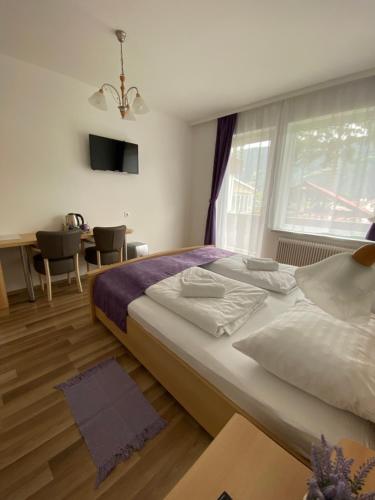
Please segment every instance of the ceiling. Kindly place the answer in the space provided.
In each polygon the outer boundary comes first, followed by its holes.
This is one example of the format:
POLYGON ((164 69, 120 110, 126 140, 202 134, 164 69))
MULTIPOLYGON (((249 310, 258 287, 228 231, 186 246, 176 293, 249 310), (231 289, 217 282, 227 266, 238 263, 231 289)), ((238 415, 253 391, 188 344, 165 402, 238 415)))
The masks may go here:
POLYGON ((172 114, 190 123, 209 118, 275 95, 375 67, 375 1, 369 0, 136 0, 0 0, 0 52, 47 68, 96 86, 104 82, 117 83, 119 71, 119 46, 112 29, 123 28, 128 34, 125 49, 126 72, 129 84, 138 85, 150 107, 172 114))

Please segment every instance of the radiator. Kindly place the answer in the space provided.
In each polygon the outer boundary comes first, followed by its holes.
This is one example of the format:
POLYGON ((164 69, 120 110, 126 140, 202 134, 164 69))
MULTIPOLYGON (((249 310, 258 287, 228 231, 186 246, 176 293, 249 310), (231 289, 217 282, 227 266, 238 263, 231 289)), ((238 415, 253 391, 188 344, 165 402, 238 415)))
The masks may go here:
POLYGON ((347 252, 351 252, 353 249, 336 246, 326 243, 319 243, 310 241, 287 238, 279 238, 277 247, 276 260, 281 263, 297 266, 303 266, 315 263, 337 253, 347 252))

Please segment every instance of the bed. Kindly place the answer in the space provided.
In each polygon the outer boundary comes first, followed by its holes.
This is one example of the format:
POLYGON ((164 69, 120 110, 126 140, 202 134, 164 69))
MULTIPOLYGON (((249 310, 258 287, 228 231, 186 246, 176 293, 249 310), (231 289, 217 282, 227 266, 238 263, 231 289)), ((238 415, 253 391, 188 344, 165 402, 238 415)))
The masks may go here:
MULTIPOLYGON (((136 299, 130 305, 128 311, 127 333, 125 333, 98 308, 91 299, 92 316, 106 325, 111 331, 210 434, 215 436, 235 412, 241 413, 255 425, 303 462, 308 463, 310 445, 323 431, 333 443, 344 437, 349 437, 371 448, 375 447, 375 425, 348 412, 337 409, 282 381, 264 370, 256 363, 231 347, 232 343, 247 336, 250 330, 262 326, 292 305, 300 293, 298 289, 287 295, 270 293, 265 306, 258 311, 231 337, 214 338, 187 321, 145 296, 136 299)), ((102 269, 90 275, 91 292, 97 275, 106 271, 102 269)), ((183 252, 190 248, 168 252, 169 256, 183 252)))

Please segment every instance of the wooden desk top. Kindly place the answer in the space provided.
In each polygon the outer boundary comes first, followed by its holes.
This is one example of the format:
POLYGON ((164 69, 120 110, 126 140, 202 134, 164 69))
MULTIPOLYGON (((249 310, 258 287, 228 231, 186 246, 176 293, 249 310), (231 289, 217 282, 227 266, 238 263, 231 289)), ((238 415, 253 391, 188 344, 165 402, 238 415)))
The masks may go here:
MULTIPOLYGON (((311 470, 297 460, 250 423, 250 422, 236 413, 191 468, 172 490, 165 500, 183 500, 190 498, 197 500, 216 500, 224 490, 235 500, 302 500, 307 489, 307 481, 311 476, 311 470)), ((344 438, 338 445, 342 446, 346 457, 354 458, 353 472, 369 458, 375 455, 375 451, 370 450, 355 442, 344 438)), ((363 492, 369 492, 375 489, 375 469, 369 475, 363 492)))
POLYGON ((11 239, 0 239, 0 249, 3 248, 19 247, 22 246, 32 245, 36 243, 36 238, 35 233, 22 233, 24 234, 19 234, 20 237, 15 239, 9 238, 11 239))
MULTIPOLYGON (((352 471, 356 472, 359 466, 369 459, 375 456, 375 450, 371 450, 354 441, 347 439, 342 439, 337 445, 342 447, 346 458, 354 458, 354 463, 352 467, 352 471)), ((375 490, 375 469, 373 469, 368 476, 366 480, 365 486, 361 492, 369 492, 375 490)))
MULTIPOLYGON (((0 249, 5 248, 19 247, 24 246, 35 245, 37 242, 35 233, 23 233, 19 234, 20 238, 14 239, 0 239, 0 249)), ((84 240, 93 236, 93 231, 87 232, 82 232, 81 239, 84 240)), ((126 234, 133 234, 133 229, 127 227, 126 234)))
POLYGON ((169 494, 165 500, 182 500, 190 498, 197 500, 216 500, 224 490, 235 500, 289 500, 302 500, 307 488, 306 483, 312 472, 304 465, 265 435, 242 416, 235 414, 197 461, 169 494))

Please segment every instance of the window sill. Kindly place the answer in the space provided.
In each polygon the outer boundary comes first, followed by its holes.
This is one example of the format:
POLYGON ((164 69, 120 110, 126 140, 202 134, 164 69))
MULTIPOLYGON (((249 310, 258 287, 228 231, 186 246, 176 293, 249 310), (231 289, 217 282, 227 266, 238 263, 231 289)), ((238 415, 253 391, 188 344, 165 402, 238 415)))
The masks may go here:
POLYGON ((316 242, 333 244, 333 245, 346 247, 351 248, 358 248, 363 245, 371 243, 369 240, 364 239, 345 238, 332 235, 322 235, 307 233, 296 233, 291 231, 287 231, 277 230, 271 229, 271 232, 282 236, 296 239, 305 240, 316 242))

